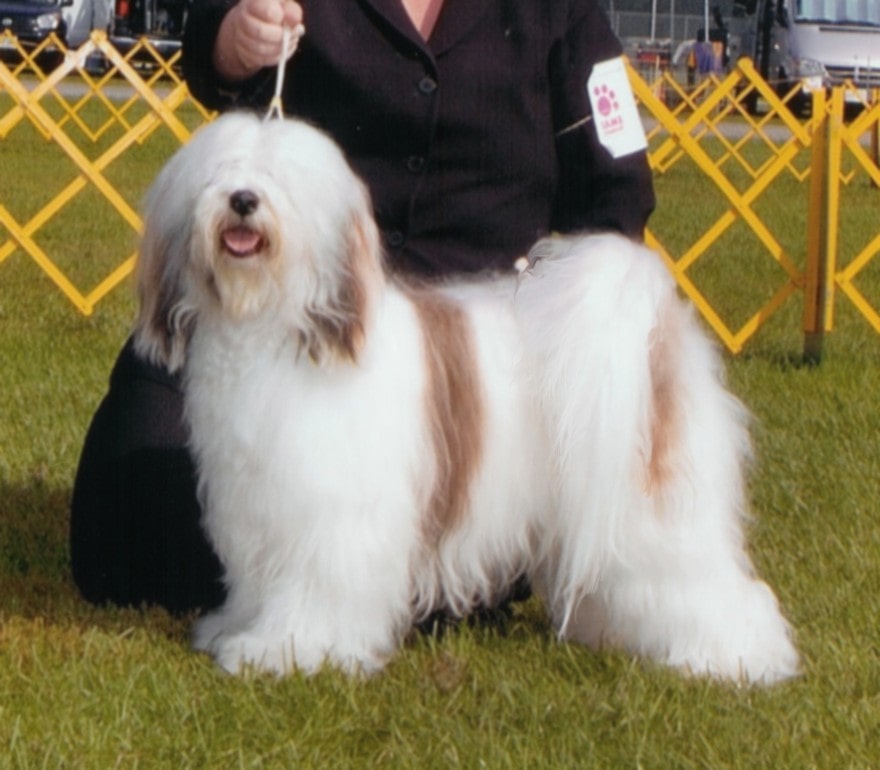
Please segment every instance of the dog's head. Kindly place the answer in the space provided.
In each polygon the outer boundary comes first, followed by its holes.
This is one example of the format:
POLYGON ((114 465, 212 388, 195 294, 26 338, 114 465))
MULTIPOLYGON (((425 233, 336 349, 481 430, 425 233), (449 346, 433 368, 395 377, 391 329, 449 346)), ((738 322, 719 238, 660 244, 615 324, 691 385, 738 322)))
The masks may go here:
POLYGON ((323 133, 297 120, 263 121, 253 114, 229 113, 198 131, 161 171, 146 198, 145 229, 138 260, 137 279, 140 307, 135 330, 135 346, 140 354, 174 372, 183 364, 189 338, 200 317, 216 313, 235 323, 267 314, 286 325, 304 350, 315 362, 337 355, 355 359, 363 342, 370 315, 371 299, 383 279, 379 241, 367 190, 349 167, 338 147, 323 133))

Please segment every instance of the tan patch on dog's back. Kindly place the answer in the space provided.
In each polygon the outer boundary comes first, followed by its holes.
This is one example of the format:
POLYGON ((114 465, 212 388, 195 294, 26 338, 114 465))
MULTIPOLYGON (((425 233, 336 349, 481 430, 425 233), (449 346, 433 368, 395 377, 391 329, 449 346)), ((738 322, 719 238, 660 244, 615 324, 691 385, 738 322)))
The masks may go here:
POLYGON ((410 287, 407 291, 415 305, 422 328, 425 348, 427 377, 426 404, 431 441, 436 463, 436 476, 425 517, 424 530, 429 542, 436 542, 462 521, 468 507, 470 485, 478 469, 483 449, 484 409, 481 385, 477 368, 476 350, 471 328, 461 307, 452 300, 431 292, 410 287))

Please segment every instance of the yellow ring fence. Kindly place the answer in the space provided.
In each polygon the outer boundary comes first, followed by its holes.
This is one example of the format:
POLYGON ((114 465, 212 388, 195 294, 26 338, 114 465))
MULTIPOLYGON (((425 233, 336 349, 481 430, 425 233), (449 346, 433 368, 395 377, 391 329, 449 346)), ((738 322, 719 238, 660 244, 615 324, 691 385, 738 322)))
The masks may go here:
MULTIPOLYGON (((644 76, 631 68, 630 77, 648 134, 650 162, 658 185, 659 206, 645 237, 662 255, 679 284, 729 351, 737 354, 782 307, 798 301, 806 354, 818 357, 824 333, 832 329, 838 302, 848 300, 875 331, 880 333, 880 294, 866 278, 876 266, 880 242, 878 146, 880 103, 876 94, 861 94, 850 84, 813 95, 810 118, 803 120, 788 108, 795 94, 779 95, 760 77, 749 60, 742 60, 726 77, 709 79, 687 90, 668 72, 644 76), (706 267, 723 260, 750 277, 735 313, 728 311, 724 297, 714 296, 706 267), (689 184, 700 214, 663 211, 663 185, 689 184), (777 235, 779 218, 795 218, 802 240, 786 243, 777 235), (769 204, 769 190, 782 186, 785 205, 769 204), (861 218, 861 228, 840 227, 852 215, 861 218), (740 254, 749 253, 750 264, 737 265, 740 254), (861 110, 846 109, 852 100, 861 100, 861 110), (855 243, 850 232, 868 233, 855 243), (695 168, 700 184, 692 182, 695 168)), ((23 181, 7 179, 0 166, 0 263, 22 255, 31 258, 80 312, 87 315, 128 276, 134 265, 136 236, 142 225, 136 206, 144 190, 130 190, 117 162, 124 157, 155 169, 203 123, 214 117, 191 98, 178 70, 177 54, 166 61, 145 39, 123 55, 98 31, 79 49, 67 52, 50 72, 40 68, 49 47, 62 47, 52 38, 36 50, 25 50, 7 33, 0 37, 0 49, 18 51, 14 62, 0 62, 0 162, 28 132, 59 156, 58 170, 37 180, 26 209, 13 211, 7 196, 23 181), (84 196, 99 197, 106 213, 101 224, 129 229, 132 245, 128 253, 103 255, 100 232, 94 236, 94 249, 76 258, 53 252, 42 235, 63 230, 76 218, 77 204, 84 196), (99 73, 91 73, 87 64, 98 55, 106 65, 99 73)))

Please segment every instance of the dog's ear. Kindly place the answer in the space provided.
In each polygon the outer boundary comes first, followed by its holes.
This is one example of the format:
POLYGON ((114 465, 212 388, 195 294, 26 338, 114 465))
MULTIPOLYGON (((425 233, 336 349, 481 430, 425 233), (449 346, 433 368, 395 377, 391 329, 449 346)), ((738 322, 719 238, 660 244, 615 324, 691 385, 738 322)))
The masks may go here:
POLYGON ((356 362, 365 343, 375 304, 384 282, 383 264, 379 233, 374 219, 370 199, 365 187, 359 185, 348 213, 347 221, 341 228, 343 234, 340 240, 336 274, 333 278, 333 289, 320 305, 312 306, 307 312, 313 333, 302 341, 310 358, 317 364, 333 358, 356 362))
POLYGON ((140 245, 136 269, 136 283, 139 302, 139 309, 134 331, 134 346, 139 355, 174 372, 182 367, 194 321, 194 311, 185 301, 185 270, 189 256, 191 224, 181 216, 182 206, 173 211, 167 201, 176 197, 162 193, 168 191, 167 174, 162 174, 149 193, 146 206, 145 229, 140 245))

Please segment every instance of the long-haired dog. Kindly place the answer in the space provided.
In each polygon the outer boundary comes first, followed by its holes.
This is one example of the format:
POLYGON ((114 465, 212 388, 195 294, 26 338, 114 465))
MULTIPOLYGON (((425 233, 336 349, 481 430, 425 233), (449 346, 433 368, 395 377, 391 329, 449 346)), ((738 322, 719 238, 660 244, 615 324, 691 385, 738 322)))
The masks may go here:
POLYGON ((724 388, 720 360, 656 253, 616 235, 591 235, 538 242, 523 275, 471 278, 421 287, 386 274, 369 195, 333 141, 306 124, 231 113, 203 129, 164 168, 148 196, 138 281, 141 304, 135 335, 138 353, 183 374, 192 452, 197 463, 204 527, 225 568, 228 597, 221 609, 198 620, 193 642, 231 672, 247 665, 274 672, 315 671, 327 662, 350 671, 374 672, 389 660, 412 625, 438 608, 459 615, 497 601, 518 576, 527 575, 560 636, 598 648, 613 645, 693 673, 768 683, 797 673, 798 658, 772 590, 755 576, 744 546, 744 461, 749 453, 744 408, 724 388))

